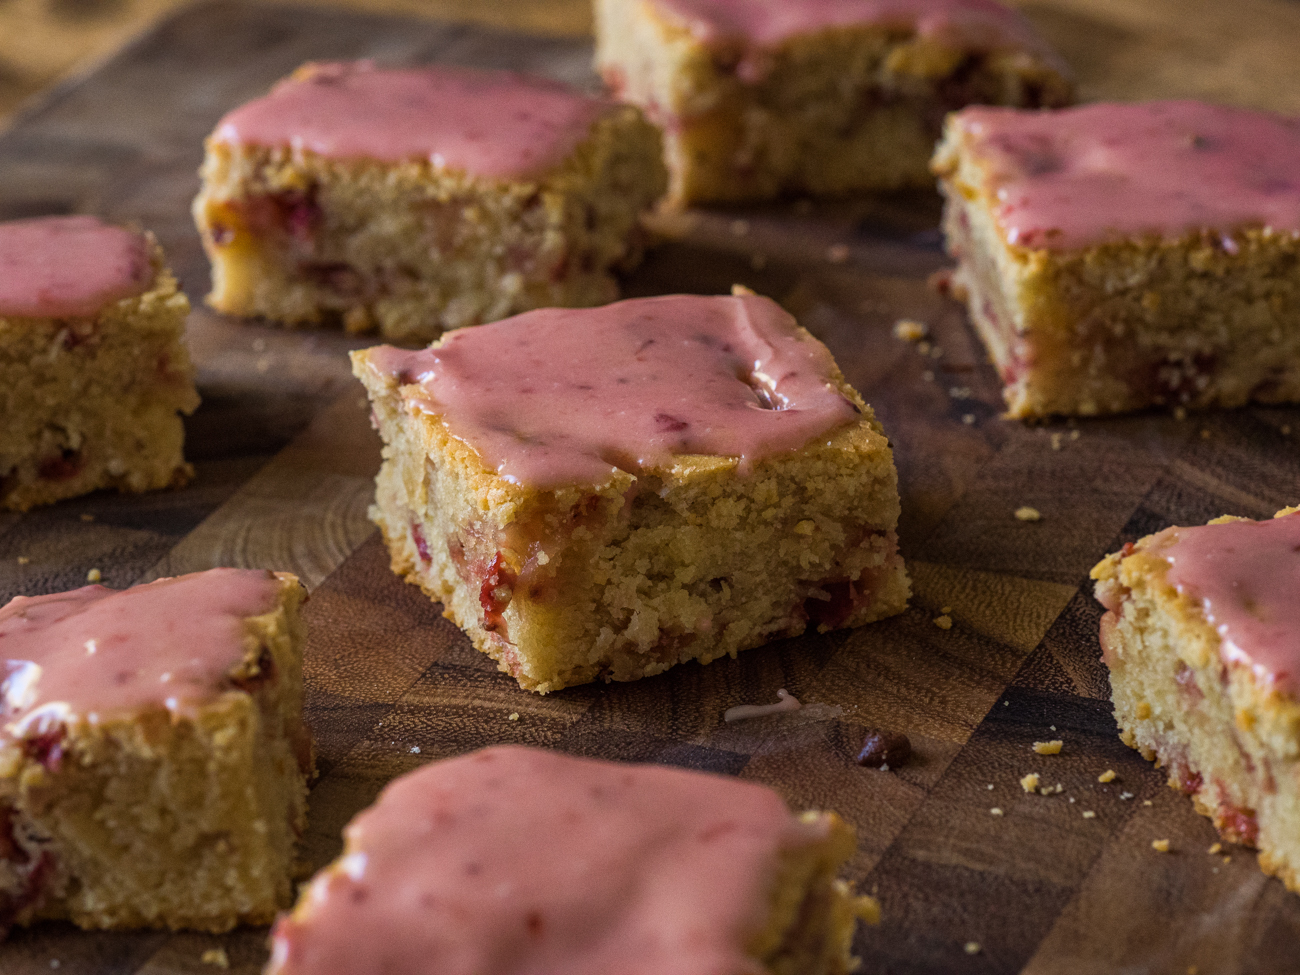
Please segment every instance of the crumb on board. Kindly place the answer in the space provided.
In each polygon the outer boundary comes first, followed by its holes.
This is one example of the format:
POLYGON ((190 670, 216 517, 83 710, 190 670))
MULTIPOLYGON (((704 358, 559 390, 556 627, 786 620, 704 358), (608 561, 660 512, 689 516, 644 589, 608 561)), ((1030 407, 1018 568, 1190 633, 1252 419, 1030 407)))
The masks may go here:
POLYGON ((1070 804, 1074 804, 1076 800, 1075 799, 1074 797, 1068 797, 1068 801, 1070 804))
POLYGON ((951 387, 949 390, 949 397, 955 400, 963 400, 971 398, 973 394, 971 387, 951 387))
POLYGON ((90 513, 82 513, 79 517, 82 522, 88 523, 93 522, 95 518, 94 514, 90 513))
POLYGON ((1075 429, 1070 432, 1069 437, 1070 441, 1076 441, 1080 439, 1081 434, 1079 430, 1075 429))
POLYGON ((940 608, 940 612, 943 614, 947 614, 952 613, 953 607, 949 605, 945 605, 940 608))
POLYGON ((989 783, 986 787, 988 791, 993 791, 995 787, 993 783, 989 783))
POLYGON ((1053 432, 1050 437, 1050 445, 1052 450, 1058 450, 1062 449, 1063 434, 1059 432, 1053 432))
POLYGON ((228 969, 230 965, 229 957, 223 948, 218 947, 205 950, 201 956, 202 963, 214 966, 223 969, 228 969))
POLYGON ((1187 417, 1187 410, 1182 406, 1178 406, 1174 408, 1173 413, 1174 419, 1179 422, 1185 421, 1187 417))
POLYGON ((962 416, 962 420, 963 424, 968 425, 973 425, 976 421, 976 415, 968 413, 962 416))
POLYGON ((1231 863, 1232 858, 1229 854, 1222 857, 1222 861, 1225 865, 1231 863))
POLYGON ((992 807, 989 811, 992 816, 999 817, 1005 815, 1002 809, 998 807, 992 807))
POLYGON ((951 616, 944 614, 937 617, 933 620, 934 625, 943 630, 948 630, 952 628, 953 622, 951 616))
POLYGON ((1032 749, 1036 754, 1045 756, 1058 754, 1062 751, 1063 744, 1062 740, 1057 739, 1049 741, 1033 743, 1032 749))
POLYGON ((1113 781, 1117 778, 1117 774, 1114 770, 1108 769, 1099 775, 1097 781, 1100 783, 1109 783, 1113 781))
POLYGON ((965 944, 964 949, 965 953, 969 955, 979 954, 982 949, 981 945, 978 942, 970 941, 965 944))
POLYGON ((1033 793, 1039 788, 1040 778, 1038 774, 1031 772, 1022 777, 1019 781, 1022 788, 1026 793, 1033 793))
POLYGON ((1292 428, 1289 424, 1283 424, 1279 429, 1281 434, 1284 436, 1290 436, 1292 428))
POLYGON ((1042 516, 1038 510, 1029 506, 1021 506, 1015 510, 1014 517, 1018 520, 1025 522, 1035 522, 1041 520, 1042 516))
POLYGON ((894 324, 893 333, 896 338, 910 342, 919 342, 928 335, 928 329, 925 324, 911 319, 900 319, 894 324))
POLYGON ((508 720, 513 722, 519 720, 519 712, 513 712, 508 715, 508 720))
POLYGON ((1208 853, 1212 855, 1217 855, 1222 852, 1222 843, 1217 842, 1209 846, 1208 853))
POLYGON ((411 754, 420 754, 421 750, 419 746, 411 746, 410 751, 411 754))
POLYGON ((30 563, 31 559, 26 556, 17 556, 17 563, 20 565, 26 565, 30 563))
POLYGON ((1200 436, 1202 440, 1207 440, 1211 437, 1211 433, 1209 429, 1202 429, 1200 432, 1200 436))
POLYGON ((922 340, 916 343, 916 348, 919 354, 923 356, 928 356, 933 345, 927 340, 922 340))
POLYGON ((102 579, 102 572, 97 568, 93 568, 88 571, 86 578, 89 583, 99 583, 102 579))
POLYGON ((1087 819, 1092 819, 1096 818, 1096 813, 1090 810, 1086 810, 1082 812, 1082 818, 1087 819))
POLYGON ((1160 839, 1158 840, 1153 840, 1151 844, 1152 848, 1158 852, 1166 853, 1170 851, 1170 841, 1167 839, 1160 839))
POLYGON ((1149 807, 1153 805, 1153 802, 1150 800, 1144 800, 1142 804, 1146 807, 1149 807))
POLYGON ((1120 792, 1119 798, 1122 800, 1128 800, 1134 797, 1133 793, 1126 791, 1120 792))
POLYGON ((834 244, 827 248, 826 255, 826 259, 829 263, 836 264, 841 264, 846 262, 851 254, 848 246, 844 244, 834 244))
POLYGON ((1045 796, 1063 793, 1064 788, 1061 783, 1058 783, 1054 786, 1045 786, 1039 789, 1039 794, 1045 796))

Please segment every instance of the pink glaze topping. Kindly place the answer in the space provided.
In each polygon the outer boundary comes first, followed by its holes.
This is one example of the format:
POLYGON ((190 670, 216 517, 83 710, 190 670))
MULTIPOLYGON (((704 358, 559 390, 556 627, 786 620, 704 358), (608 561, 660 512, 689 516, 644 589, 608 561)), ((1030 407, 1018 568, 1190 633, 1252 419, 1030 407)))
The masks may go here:
POLYGON ((104 224, 90 215, 41 218, 0 223, 0 316, 41 317, 93 316, 110 303, 145 292, 153 278, 148 240, 140 234, 104 224))
POLYGON ((670 465, 674 454, 738 456, 745 471, 758 459, 796 449, 857 417, 857 410, 829 380, 834 362, 823 344, 798 331, 794 319, 768 298, 666 296, 628 300, 593 309, 538 309, 492 324, 457 330, 433 347, 415 352, 380 346, 367 352, 370 367, 397 378, 409 405, 441 416, 452 434, 473 447, 487 466, 512 482, 546 488, 570 484, 605 483, 617 468, 633 472, 670 465))
POLYGON ((185 714, 230 688, 227 673, 244 658, 243 618, 269 613, 276 605, 280 584, 271 572, 222 568, 157 581, 117 592, 96 584, 69 592, 33 597, 18 596, 0 610, 0 662, 4 667, 0 695, 0 717, 3 733, 19 738, 44 734, 66 721, 95 721, 158 707, 185 714))
POLYGON ((270 94, 233 110, 218 123, 215 140, 236 145, 281 146, 330 158, 366 158, 390 163, 427 159, 439 168, 455 169, 490 178, 522 177, 541 172, 562 161, 587 135, 594 121, 610 108, 610 103, 550 80, 517 74, 447 67, 428 67, 380 70, 367 62, 314 64, 278 84, 270 94))
POLYGON ((312 882, 303 904, 274 928, 271 971, 277 975, 533 975, 759 975, 766 970, 744 950, 765 920, 780 855, 826 837, 826 822, 800 823, 776 793, 755 783, 663 767, 597 761, 521 747, 495 747, 429 765, 388 785, 377 802, 346 827, 346 855, 312 882))
POLYGON ((1152 235, 1171 238, 1202 230, 1224 236, 1224 248, 1235 249, 1230 233, 1245 226, 1265 226, 1279 232, 1300 233, 1300 120, 1275 115, 1184 100, 1127 104, 1096 104, 1055 111, 1027 111, 979 106, 965 109, 956 117, 970 152, 986 172, 984 190, 996 198, 995 215, 1010 244, 1065 251, 1126 238, 1152 235))
POLYGON ((1168 580, 1178 591, 1200 601, 1206 617, 1221 637, 1221 653, 1225 660, 1251 665, 1262 684, 1277 686, 1292 694, 1300 693, 1300 513, 1260 522, 1240 521, 1188 528, 1170 528, 1157 537, 1157 551, 1169 562, 1168 580))
POLYGON ((913 30, 917 35, 964 48, 1014 48, 1043 49, 1043 42, 1021 15, 992 0, 654 0, 659 9, 685 26, 704 44, 740 43, 759 49, 775 47, 792 38, 830 29, 861 25, 876 25, 913 30))

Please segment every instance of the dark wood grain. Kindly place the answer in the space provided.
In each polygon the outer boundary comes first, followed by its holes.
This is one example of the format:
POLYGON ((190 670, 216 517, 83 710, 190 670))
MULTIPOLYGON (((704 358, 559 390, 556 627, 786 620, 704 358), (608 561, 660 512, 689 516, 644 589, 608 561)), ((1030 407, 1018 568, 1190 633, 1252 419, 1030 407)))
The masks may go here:
MULTIPOLYGON (((1300 499, 1300 452, 1285 426, 1300 432, 1300 409, 1252 409, 1175 419, 1153 414, 1045 428, 1001 421, 998 384, 960 309, 929 290, 925 279, 944 264, 933 194, 688 214, 660 222, 666 239, 626 283, 627 293, 726 292, 737 281, 778 298, 831 346, 848 377, 875 406, 896 448, 904 512, 900 535, 917 591, 911 609, 897 618, 852 632, 782 641, 703 668, 693 664, 633 685, 590 685, 539 698, 500 675, 420 593, 388 573, 386 553, 365 517, 379 449, 343 354, 362 343, 334 333, 293 333, 226 319, 198 307, 208 274, 188 213, 203 136, 221 114, 309 58, 373 57, 388 62, 439 60, 528 69, 592 85, 587 44, 492 33, 480 28, 218 2, 183 11, 88 77, 58 90, 0 138, 0 216, 86 211, 154 229, 197 302, 188 330, 205 402, 188 424, 188 451, 200 473, 192 488, 140 497, 97 495, 31 514, 0 516, 0 591, 5 597, 71 588, 97 567, 114 586, 223 563, 293 569, 310 583, 307 705, 322 755, 303 855, 316 868, 338 852, 340 827, 393 776, 424 762, 495 742, 522 742, 587 755, 678 764, 768 782, 796 805, 835 808, 859 829, 861 845, 848 874, 884 903, 884 922, 857 937, 866 972, 1285 972, 1299 967, 1300 900, 1260 874, 1247 851, 1233 848, 1231 864, 1206 854, 1214 833, 1145 761, 1118 742, 1096 640, 1099 611, 1085 582, 1089 567, 1109 549, 1170 523, 1198 523, 1225 512, 1259 517, 1300 499), (898 771, 863 770, 852 761, 868 727, 907 732, 916 756, 898 771), (785 686, 809 706, 794 714, 728 726, 721 717, 729 705, 770 701, 785 686), (927 322, 934 346, 927 355, 891 335, 899 317, 927 322), (1024 794, 1017 781, 1028 770, 1065 789, 1052 797, 1024 794), (1035 756, 1032 741, 1063 738, 1061 756, 1035 756), (1036 524, 1012 517, 1023 504, 1043 512, 1036 524), (1173 855, 1152 852, 1153 838, 1171 838, 1173 855), (932 622, 947 607, 955 625, 942 630, 932 622), (1120 778, 1103 786, 1096 775, 1110 767, 1120 778)), ((15 933, 0 949, 3 975, 113 975, 212 973, 201 953, 222 945, 240 975, 256 973, 265 960, 264 930, 222 936, 84 933, 53 923, 15 933)))

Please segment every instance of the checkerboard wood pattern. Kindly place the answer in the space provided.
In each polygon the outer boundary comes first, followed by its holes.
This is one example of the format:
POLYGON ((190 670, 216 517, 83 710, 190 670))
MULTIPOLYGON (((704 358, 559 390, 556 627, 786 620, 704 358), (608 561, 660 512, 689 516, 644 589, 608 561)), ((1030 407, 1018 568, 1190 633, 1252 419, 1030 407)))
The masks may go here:
MULTIPOLYGON (((134 497, 97 495, 24 515, 0 515, 0 587, 5 597, 74 588, 96 567, 114 587, 220 564, 292 569, 311 586, 306 683, 321 758, 304 855, 314 869, 337 854, 341 826, 392 777, 421 763, 492 743, 517 742, 608 758, 672 763, 767 782, 797 807, 835 808, 860 831, 850 879, 882 900, 884 923, 857 938, 866 973, 1295 972, 1300 966, 1300 899, 1260 874, 1247 850, 1230 848, 1231 862, 1206 854, 1215 833, 1147 762, 1118 742, 1096 639, 1100 611, 1085 580, 1092 563, 1118 545, 1171 523, 1198 524, 1224 512, 1261 518, 1300 498, 1300 410, 1274 407, 1174 418, 1152 415, 1032 428, 999 419, 999 385, 958 308, 927 288, 927 276, 944 265, 932 195, 688 214, 662 221, 671 238, 627 282, 628 293, 725 292, 737 281, 780 300, 832 348, 849 379, 875 407, 896 448, 904 513, 900 534, 916 590, 908 613, 856 631, 806 636, 631 684, 590 685, 539 698, 498 672, 416 589, 397 580, 366 514, 379 448, 343 353, 364 343, 329 332, 290 332, 225 319, 200 307, 208 272, 188 213, 204 136, 222 113, 309 59, 372 57, 384 62, 435 60, 532 70, 591 85, 588 45, 416 21, 215 2, 182 11, 90 75, 57 90, 0 137, 0 218, 87 211, 154 229, 197 305, 189 326, 204 402, 187 427, 198 478, 187 490, 134 497), (861 769, 852 761, 869 726, 907 732, 916 756, 897 772, 861 769), (731 704, 768 702, 784 686, 808 705, 800 712, 728 726, 721 715, 731 704), (893 337, 892 323, 906 316, 930 325, 929 352, 893 337), (1017 780, 1031 770, 1061 794, 1026 795, 1017 780), (1054 737, 1066 742, 1060 756, 1035 756, 1030 744, 1054 737), (1019 522, 1012 513, 1025 504, 1040 510, 1041 522, 1019 522), (1173 855, 1152 852, 1154 838, 1171 839, 1173 855), (946 631, 933 623, 943 610, 955 621, 946 631)), ((15 933, 0 948, 4 975, 168 975, 216 971, 200 957, 219 946, 240 975, 258 972, 266 957, 263 929, 221 936, 82 932, 51 923, 15 933)))

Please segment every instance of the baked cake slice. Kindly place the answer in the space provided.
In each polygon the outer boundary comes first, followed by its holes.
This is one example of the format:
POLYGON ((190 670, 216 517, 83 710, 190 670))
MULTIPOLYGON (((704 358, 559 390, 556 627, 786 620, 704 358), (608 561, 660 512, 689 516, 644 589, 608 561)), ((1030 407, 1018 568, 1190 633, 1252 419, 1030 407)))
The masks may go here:
POLYGON ((641 107, 663 129, 673 200, 680 204, 766 199, 788 191, 825 194, 931 186, 927 164, 946 112, 975 102, 1032 107, 1069 104, 1073 89, 1064 66, 1021 15, 990 0, 596 0, 597 68, 618 97, 641 107))
POLYGON ((97 585, 53 595, 15 598, 0 610, 0 649, 4 669, 0 695, 0 930, 41 919, 65 918, 84 928, 181 928, 223 932, 238 923, 267 924, 293 899, 292 854, 305 823, 306 781, 313 768, 311 742, 302 720, 303 588, 292 575, 249 570, 216 569, 115 591, 97 585))
POLYGON ((376 424, 385 443, 372 517, 384 532, 394 571, 423 588, 484 652, 528 689, 545 692, 599 678, 632 681, 689 660, 710 661, 805 629, 855 626, 902 611, 910 591, 894 533, 900 506, 890 446, 871 410, 845 381, 827 349, 773 302, 750 293, 729 297, 673 296, 630 300, 591 310, 544 309, 452 334, 428 350, 408 352, 384 346, 353 354, 354 371, 369 390, 376 424))
POLYGON ((183 485, 193 474, 182 455, 183 428, 180 414, 192 413, 199 401, 183 336, 189 305, 151 235, 104 224, 90 216, 40 218, 0 223, 0 418, 0 507, 21 511, 106 487, 132 492, 183 485))
POLYGON ((933 164, 946 199, 944 226, 949 251, 959 262, 952 282, 1002 377, 1009 416, 1093 415, 1159 405, 1178 408, 1300 401, 1300 139, 1300 120, 1189 101, 1098 104, 1048 113, 977 107, 951 115, 933 164))
POLYGON ((640 214, 663 193, 666 183, 658 133, 636 109, 591 97, 547 79, 438 66, 384 69, 363 62, 306 65, 267 95, 227 113, 206 143, 202 189, 192 208, 212 264, 213 286, 207 302, 222 312, 267 318, 292 326, 340 320, 350 332, 378 331, 385 339, 424 344, 448 328, 489 321, 538 306, 592 306, 619 296, 612 269, 636 264, 641 252, 640 214))
POLYGON ((1125 742, 1168 769, 1170 785, 1190 795, 1198 811, 1212 820, 1224 840, 1258 847, 1261 867, 1300 893, 1300 508, 1287 508, 1263 523, 1225 516, 1201 527, 1166 529, 1108 556, 1092 570, 1097 597, 1108 610, 1100 624, 1103 658, 1109 668, 1116 716, 1125 742))
POLYGON ((872 898, 854 897, 835 875, 857 846, 853 830, 832 812, 791 813, 779 795, 763 785, 667 767, 610 763, 517 747, 496 747, 433 763, 399 778, 345 828, 345 852, 309 884, 293 913, 276 923, 267 975, 370 975, 465 975, 563 972, 567 975, 659 975, 846 975, 857 967, 849 948, 858 916, 875 922, 879 908, 872 898))

